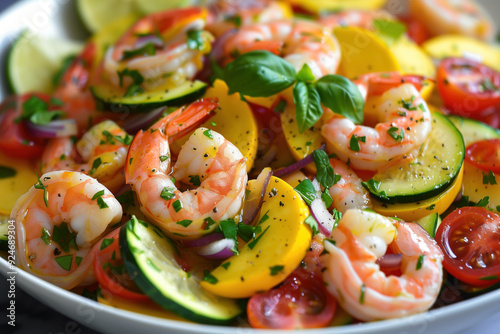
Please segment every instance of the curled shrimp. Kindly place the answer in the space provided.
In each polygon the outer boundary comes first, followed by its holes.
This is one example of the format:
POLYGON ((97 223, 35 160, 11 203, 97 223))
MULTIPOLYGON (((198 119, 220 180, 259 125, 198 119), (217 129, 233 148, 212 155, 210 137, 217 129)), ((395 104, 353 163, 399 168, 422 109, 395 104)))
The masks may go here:
POLYGON ((363 125, 357 125, 348 119, 337 115, 328 120, 322 128, 322 134, 326 140, 328 150, 338 155, 341 160, 348 161, 353 168, 364 170, 376 171, 401 157, 406 158, 425 141, 431 129, 431 116, 427 105, 414 85, 410 83, 406 83, 390 89, 384 93, 376 101, 365 106, 365 115, 367 108, 373 108, 370 112, 374 113, 378 123, 374 128, 363 125))
POLYGON ((227 63, 237 56, 250 51, 259 50, 266 50, 282 57, 293 65, 298 72, 306 63, 316 78, 335 73, 339 65, 341 56, 338 42, 334 36, 324 27, 316 22, 301 20, 293 20, 282 20, 259 24, 255 24, 243 27, 228 37, 223 48, 227 63))
POLYGON ((395 20, 395 17, 388 12, 384 10, 371 11, 355 10, 351 10, 347 11, 342 11, 337 13, 324 16, 320 18, 319 22, 326 27, 331 29, 342 26, 355 26, 369 30, 375 30, 374 24, 375 20, 388 20, 390 21, 395 20))
POLYGON ((214 34, 215 37, 219 37, 229 30, 257 23, 264 23, 289 18, 292 16, 292 10, 288 4, 280 1, 264 0, 255 0, 251 1, 239 0, 218 0, 211 3, 208 8, 210 14, 208 20, 207 29, 214 34))
POLYGON ((371 200, 368 192, 362 185, 361 180, 351 168, 342 161, 336 158, 332 158, 330 161, 331 166, 334 168, 335 174, 342 176, 339 181, 328 189, 333 201, 332 206, 343 214, 349 209, 355 209, 353 208, 363 209, 371 207, 371 200))
POLYGON ((492 40, 494 35, 494 25, 491 20, 480 6, 475 1, 469 0, 410 0, 409 5, 411 13, 416 17, 425 19, 420 21, 428 30, 432 35, 449 34, 460 34, 488 41, 492 40))
POLYGON ((17 256, 18 266, 35 275, 64 289, 70 289, 81 284, 86 285, 93 282, 92 267, 94 246, 107 230, 109 226, 119 222, 122 216, 122 209, 120 204, 114 197, 109 190, 92 178, 79 172, 57 171, 43 174, 39 184, 34 186, 25 194, 18 199, 11 213, 11 219, 15 220, 17 256))
POLYGON ((84 49, 72 62, 64 73, 54 93, 54 97, 64 102, 62 108, 66 113, 68 118, 75 119, 78 128, 80 132, 84 132, 88 127, 89 123, 109 115, 98 112, 95 101, 89 88, 91 73, 91 68, 96 52, 96 45, 91 42, 86 45, 84 49))
POLYGON ((129 146, 132 139, 124 130, 111 120, 106 120, 94 126, 87 132, 82 137, 75 145, 70 137, 63 137, 51 139, 47 144, 42 157, 42 173, 59 170, 78 171, 92 176, 105 186, 112 191, 118 190, 125 182, 124 173, 124 169, 129 146))
POLYGON ((401 317, 426 311, 433 305, 439 293, 443 278, 442 262, 443 254, 435 242, 418 224, 399 222, 372 212, 357 210, 348 210, 330 236, 333 242, 324 242, 325 250, 329 253, 322 258, 323 263, 326 268, 323 275, 324 280, 328 283, 327 288, 337 299, 345 310, 358 319, 367 321, 401 317), (382 271, 376 261, 386 253, 388 247, 394 254, 401 254, 401 276, 387 275, 382 271))
POLYGON ((103 60, 102 69, 100 77, 108 80, 116 87, 130 87, 134 82, 132 78, 126 74, 136 70, 145 81, 139 86, 144 90, 159 89, 165 87, 166 89, 192 79, 203 66, 202 58, 204 54, 210 52, 212 35, 204 30, 207 12, 204 8, 189 8, 172 10, 150 14, 141 19, 135 24, 120 38, 116 44, 108 49, 103 60))
POLYGON ((146 131, 139 132, 132 143, 127 160, 132 162, 126 166, 126 180, 133 188, 141 205, 141 211, 163 230, 174 238, 196 238, 213 231, 218 225, 219 221, 236 216, 239 212, 242 204, 247 180, 246 167, 246 160, 235 146, 214 131, 203 128, 197 129, 182 147, 177 161, 173 167, 173 175, 170 174, 172 166, 169 147, 170 134, 176 133, 176 125, 188 121, 192 114, 198 114, 212 111, 218 105, 215 101, 203 100, 192 104, 185 109, 183 114, 182 108, 159 121, 146 131), (172 177, 181 182, 197 187, 183 192, 177 189, 172 177))

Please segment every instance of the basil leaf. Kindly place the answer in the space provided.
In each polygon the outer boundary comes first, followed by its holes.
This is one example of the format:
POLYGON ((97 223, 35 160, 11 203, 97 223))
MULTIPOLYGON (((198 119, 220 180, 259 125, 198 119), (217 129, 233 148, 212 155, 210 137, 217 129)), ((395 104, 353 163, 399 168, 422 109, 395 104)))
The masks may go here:
POLYGON ((304 179, 294 188, 301 196, 305 202, 309 205, 311 204, 314 199, 316 199, 316 192, 312 183, 309 179, 304 179))
POLYGON ((223 72, 224 79, 229 87, 229 95, 237 92, 243 95, 254 97, 268 97, 277 94, 292 85, 295 81, 296 72, 293 66, 283 59, 267 51, 251 51, 240 56, 235 60, 226 66, 223 72))
POLYGON ((395 21, 379 19, 375 19, 373 23, 377 31, 386 42, 393 42, 397 40, 405 33, 407 29, 405 24, 395 21))
POLYGON ((330 164, 328 155, 325 151, 321 150, 314 150, 313 153, 313 157, 317 171, 316 177, 320 184, 325 188, 329 188, 333 185, 339 181, 335 174, 334 169, 330 164))
POLYGON ((357 86, 351 81, 346 78, 339 75, 327 75, 317 81, 316 88, 320 96, 322 104, 327 107, 357 124, 363 123, 364 113, 364 106, 365 102, 357 86))
POLYGON ((321 104, 320 97, 313 85, 300 81, 295 84, 293 91, 293 97, 296 108, 296 118, 299 131, 301 133, 310 128, 321 118, 323 111, 321 104))
POLYGON ((302 68, 299 72, 296 77, 297 81, 311 82, 315 80, 315 77, 312 72, 310 68, 307 64, 304 64, 302 68))

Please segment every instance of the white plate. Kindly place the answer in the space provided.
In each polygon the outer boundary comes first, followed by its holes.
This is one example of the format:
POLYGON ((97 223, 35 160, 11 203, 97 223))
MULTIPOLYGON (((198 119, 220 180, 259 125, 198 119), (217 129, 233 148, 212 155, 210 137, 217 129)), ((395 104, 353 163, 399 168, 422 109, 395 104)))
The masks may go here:
MULTIPOLYGON (((256 331, 249 328, 209 326, 168 320, 143 315, 106 306, 61 289, 29 274, 15 267, 16 285, 35 298, 63 314, 86 326, 102 332, 127 333, 134 332, 159 333, 203 333, 207 334, 252 333, 277 333, 277 331, 256 331)), ((500 289, 482 296, 414 316, 398 319, 355 325, 304 331, 310 334, 356 334, 383 333, 387 334, 420 333, 439 334, 461 332, 473 325, 476 333, 496 333, 500 327, 500 289)), ((14 5, 0 15, 0 64, 4 64, 7 51, 15 37, 27 26, 43 35, 64 37, 83 40, 86 36, 74 12, 74 3, 67 0, 27 0, 14 5)), ((500 16, 500 3, 496 0, 482 0, 492 15, 500 16)), ((4 259, 0 257, 0 272, 6 276, 11 276, 9 265, 4 259)), ((7 87, 3 73, 0 85, 0 100, 6 96, 7 87)), ((459 293, 452 289, 448 298, 459 293)))

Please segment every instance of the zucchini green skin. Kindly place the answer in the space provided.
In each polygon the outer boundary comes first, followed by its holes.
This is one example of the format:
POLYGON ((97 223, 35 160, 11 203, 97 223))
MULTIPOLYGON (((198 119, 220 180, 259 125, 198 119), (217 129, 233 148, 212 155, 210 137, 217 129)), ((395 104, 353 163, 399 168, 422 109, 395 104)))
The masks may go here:
POLYGON ((123 113, 137 113, 148 112, 161 107, 168 106, 181 106, 189 103, 203 96, 207 88, 207 84, 200 81, 186 82, 174 88, 167 91, 157 91, 147 92, 128 97, 124 97, 114 89, 107 85, 99 85, 91 86, 91 91, 96 101, 98 110, 109 111, 123 113))
POLYGON ((381 183, 377 192, 365 185, 368 191, 377 199, 383 202, 392 204, 399 203, 409 203, 421 201, 437 195, 444 191, 455 179, 458 175, 462 166, 465 155, 465 148, 463 138, 460 132, 446 116, 433 111, 432 116, 432 128, 428 138, 421 148, 427 147, 418 154, 417 158, 411 163, 401 167, 395 166, 375 175, 372 179, 381 183), (384 190, 387 197, 379 195, 384 190))
POLYGON ((464 139, 465 145, 467 147, 474 142, 487 139, 491 139, 500 138, 500 130, 494 128, 488 125, 477 120, 465 118, 458 116, 452 115, 447 117, 457 128, 461 132, 464 139))
POLYGON ((441 222, 441 218, 439 216, 437 212, 429 215, 420 219, 415 223, 417 223, 425 229, 432 238, 435 238, 435 233, 441 222))
MULTIPOLYGON (((212 310, 219 302, 215 300, 213 305, 200 303, 199 306, 207 308, 204 310, 197 310, 189 306, 187 300, 191 298, 180 298, 174 300, 177 286, 170 286, 166 288, 167 281, 155 281, 147 275, 152 273, 144 271, 152 265, 147 263, 142 265, 137 261, 137 257, 144 253, 144 249, 140 249, 138 244, 131 239, 139 240, 136 228, 147 225, 151 228, 149 233, 157 235, 155 242, 164 243, 161 248, 165 255, 172 259, 174 258, 175 249, 172 241, 157 228, 150 224, 138 220, 134 217, 121 228, 119 238, 119 245, 121 254, 127 271, 140 289, 154 301, 164 308, 192 321, 206 324, 227 325, 237 317, 242 311, 236 300, 223 299, 231 308, 229 312, 232 316, 225 318, 209 317, 211 312, 215 315, 212 310), (165 288, 162 292, 161 287, 165 288)), ((192 295, 197 297, 201 294, 208 294, 196 283, 200 291, 195 291, 192 295)), ((193 276, 185 276, 184 281, 194 280, 193 276)), ((156 278, 161 278, 161 271, 156 278)), ((220 298, 211 295, 213 299, 220 298)), ((177 264, 179 270, 183 271, 177 264)))

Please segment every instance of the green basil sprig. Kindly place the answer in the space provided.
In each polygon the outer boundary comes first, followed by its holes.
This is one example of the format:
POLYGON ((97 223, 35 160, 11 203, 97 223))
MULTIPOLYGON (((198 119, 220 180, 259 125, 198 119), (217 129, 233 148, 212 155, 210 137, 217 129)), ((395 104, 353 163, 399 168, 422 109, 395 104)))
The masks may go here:
POLYGON ((236 93, 252 97, 268 97, 277 94, 294 84, 293 97, 296 108, 296 116, 298 128, 300 133, 312 127, 321 117, 323 113, 322 104, 336 113, 340 114, 358 124, 363 123, 363 116, 364 100, 359 90, 355 84, 344 77, 337 75, 328 75, 316 81, 309 67, 306 63, 298 73, 292 65, 282 58, 267 51, 251 51, 238 57, 223 70, 223 79, 228 84, 230 94, 236 93))

